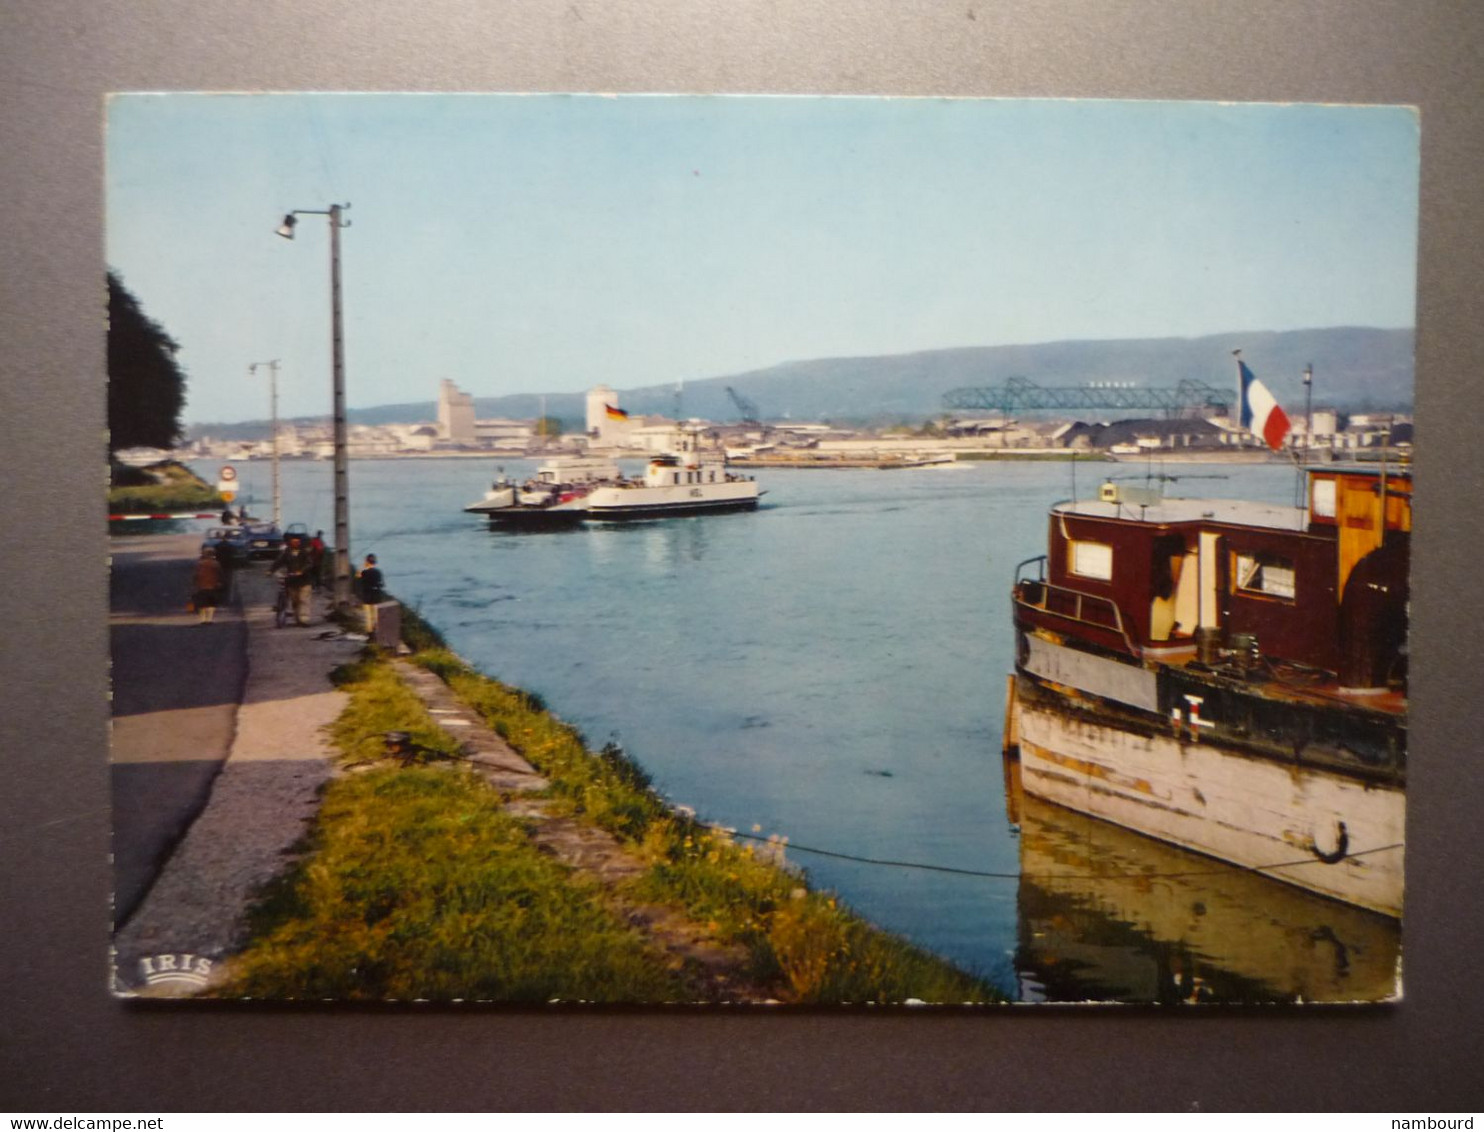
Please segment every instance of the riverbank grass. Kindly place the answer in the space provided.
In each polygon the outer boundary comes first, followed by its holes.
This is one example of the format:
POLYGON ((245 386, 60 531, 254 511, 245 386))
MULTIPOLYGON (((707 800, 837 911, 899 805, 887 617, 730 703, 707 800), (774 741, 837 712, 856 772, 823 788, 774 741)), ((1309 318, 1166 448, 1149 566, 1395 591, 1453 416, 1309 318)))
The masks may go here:
POLYGON ((214 488, 177 461, 166 461, 143 468, 135 468, 119 465, 112 469, 108 500, 109 514, 143 512, 154 513, 221 510, 226 504, 214 488))
POLYGON ((501 798, 461 762, 437 760, 457 749, 386 663, 372 659, 339 671, 339 681, 352 698, 332 732, 351 772, 330 781, 299 863, 266 891, 252 914, 250 945, 233 961, 231 981, 218 996, 274 999, 661 1002, 685 1000, 685 988, 674 966, 637 931, 608 909, 596 884, 558 863, 532 845, 521 822, 501 810, 501 798), (406 730, 431 762, 421 766, 390 765, 382 759, 385 730, 406 730))
POLYGON ((500 811, 500 799, 463 766, 385 767, 337 780, 327 791, 306 862, 257 911, 261 935, 238 961, 229 995, 271 999, 548 1001, 665 1002, 684 998, 681 982, 637 932, 607 911, 596 888, 533 847, 519 821, 500 811))

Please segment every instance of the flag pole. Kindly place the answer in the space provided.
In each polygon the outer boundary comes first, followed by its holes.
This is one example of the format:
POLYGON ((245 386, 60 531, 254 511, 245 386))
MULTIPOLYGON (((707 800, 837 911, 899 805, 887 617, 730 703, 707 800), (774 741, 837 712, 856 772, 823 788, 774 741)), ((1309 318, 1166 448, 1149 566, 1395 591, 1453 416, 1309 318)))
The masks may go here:
POLYGON ((1303 376, 1306 402, 1305 413, 1305 446, 1306 464, 1312 449, 1313 438, 1312 425, 1312 398, 1313 366, 1311 362, 1306 364, 1303 376))
POLYGON ((1241 358, 1242 350, 1238 348, 1231 351, 1236 369, 1237 396, 1236 403, 1236 424, 1240 433, 1245 434, 1250 431, 1245 419, 1246 403, 1245 391, 1241 369, 1241 358))

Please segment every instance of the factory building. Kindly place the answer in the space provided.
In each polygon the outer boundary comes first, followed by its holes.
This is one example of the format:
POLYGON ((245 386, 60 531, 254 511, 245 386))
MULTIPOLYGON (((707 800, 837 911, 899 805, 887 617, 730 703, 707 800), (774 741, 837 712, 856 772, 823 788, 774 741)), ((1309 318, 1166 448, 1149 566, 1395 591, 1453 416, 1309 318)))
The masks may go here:
POLYGON ((476 441, 475 413, 472 395, 462 391, 450 379, 443 379, 440 385, 438 404, 439 433, 442 439, 456 445, 474 445, 476 441))

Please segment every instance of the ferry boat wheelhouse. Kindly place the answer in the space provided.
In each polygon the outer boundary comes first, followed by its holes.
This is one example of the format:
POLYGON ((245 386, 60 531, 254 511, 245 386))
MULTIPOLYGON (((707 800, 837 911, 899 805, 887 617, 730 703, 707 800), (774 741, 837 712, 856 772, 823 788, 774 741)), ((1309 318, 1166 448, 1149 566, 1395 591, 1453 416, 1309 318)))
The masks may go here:
POLYGON ((1306 469, 1306 503, 1294 508, 1240 501, 1164 499, 1158 492, 1105 484, 1096 500, 1064 502, 1051 508, 1047 553, 1018 566, 1013 601, 1018 656, 1009 691, 1005 739, 1008 772, 1028 794, 1390 916, 1402 914, 1405 788, 1407 593, 1412 487, 1409 468, 1331 465, 1306 469))

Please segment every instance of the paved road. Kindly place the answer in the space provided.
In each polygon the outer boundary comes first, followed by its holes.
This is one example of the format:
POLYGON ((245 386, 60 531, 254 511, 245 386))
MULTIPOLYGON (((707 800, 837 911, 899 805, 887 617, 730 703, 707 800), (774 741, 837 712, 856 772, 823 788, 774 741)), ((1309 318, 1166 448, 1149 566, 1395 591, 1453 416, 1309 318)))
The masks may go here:
POLYGON ((215 623, 203 628, 186 608, 193 564, 200 548, 197 533, 111 538, 112 745, 113 843, 116 925, 127 921, 181 836, 201 810, 232 741, 246 674, 245 628, 235 603, 218 610, 215 623))

